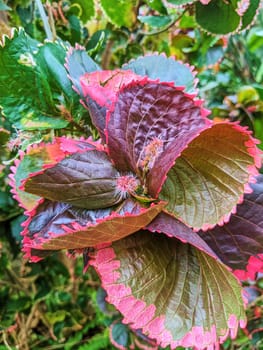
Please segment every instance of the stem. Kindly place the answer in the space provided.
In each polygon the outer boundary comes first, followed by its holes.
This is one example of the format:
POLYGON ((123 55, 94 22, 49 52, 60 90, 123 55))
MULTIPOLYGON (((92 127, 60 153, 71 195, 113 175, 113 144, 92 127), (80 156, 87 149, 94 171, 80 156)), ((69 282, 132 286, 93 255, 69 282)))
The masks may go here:
POLYGON ((53 41, 54 40, 58 39, 57 38, 55 24, 51 5, 49 1, 47 1, 46 4, 46 8, 48 13, 49 23, 51 28, 52 34, 53 41))
POLYGON ((174 18, 167 26, 159 30, 150 32, 141 31, 140 34, 147 36, 151 36, 160 34, 166 31, 172 27, 176 22, 182 18, 186 11, 186 8, 179 16, 174 18))
POLYGON ((53 37, 51 29, 49 24, 48 17, 47 17, 42 3, 41 0, 35 0, 40 14, 40 16, 42 20, 44 25, 44 29, 48 40, 53 40, 53 37))

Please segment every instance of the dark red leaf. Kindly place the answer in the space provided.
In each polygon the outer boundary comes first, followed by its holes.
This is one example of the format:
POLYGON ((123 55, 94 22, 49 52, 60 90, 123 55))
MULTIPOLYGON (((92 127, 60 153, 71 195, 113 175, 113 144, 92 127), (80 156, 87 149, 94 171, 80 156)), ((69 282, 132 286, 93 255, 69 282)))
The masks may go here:
POLYGON ((91 150, 83 153, 76 153, 64 159, 52 167, 32 175, 25 181, 24 186, 25 191, 51 200, 65 202, 81 208, 90 209, 99 209, 112 206, 120 202, 127 196, 127 192, 121 190, 117 184, 121 176, 113 166, 106 153, 102 151, 95 150, 91 150))
POLYGON ((204 117, 208 112, 202 108, 200 101, 194 100, 192 96, 185 93, 179 88, 173 86, 173 83, 161 83, 145 81, 130 84, 122 89, 117 98, 116 102, 112 107, 107 117, 107 140, 110 155, 119 170, 133 170, 148 186, 148 192, 153 198, 157 195, 168 171, 187 144, 199 134, 203 130, 210 126, 209 120, 204 117), (122 151, 120 155, 120 148, 122 151))
POLYGON ((38 203, 40 199, 38 196, 27 193, 19 189, 23 180, 29 177, 30 174, 38 172, 47 167, 53 166, 72 153, 83 152, 89 149, 89 150, 102 147, 101 145, 90 140, 91 139, 86 140, 82 139, 78 140, 61 137, 57 137, 50 143, 42 143, 29 146, 26 152, 19 151, 20 158, 15 160, 15 166, 11 167, 12 174, 9 175, 10 179, 10 184, 12 188, 11 192, 13 193, 14 197, 18 202, 20 206, 27 210, 33 209, 38 203))
POLYGON ((24 232, 23 249, 27 257, 34 261, 36 261, 42 258, 43 252, 49 250, 54 251, 64 249, 80 249, 95 246, 101 243, 118 240, 132 233, 137 231, 151 222, 156 215, 163 209, 164 203, 152 204, 149 206, 143 206, 137 202, 131 199, 127 199, 121 205, 105 209, 89 210, 78 208, 66 203, 52 202, 47 200, 42 203, 35 209, 27 214, 30 216, 24 224, 24 232))
POLYGON ((216 255, 204 240, 195 232, 189 227, 184 224, 173 217, 163 212, 162 212, 146 227, 149 231, 154 232, 164 233, 169 237, 174 237, 184 243, 188 243, 210 255, 217 259, 219 258, 216 255))
POLYGON ((253 190, 253 193, 245 195, 243 203, 237 206, 237 210, 235 214, 232 214, 229 222, 222 226, 217 226, 213 229, 206 232, 199 232, 199 234, 220 258, 224 263, 233 269, 237 270, 236 275, 241 279, 254 279, 256 272, 263 272, 263 174, 257 177, 257 184, 250 184, 253 190))

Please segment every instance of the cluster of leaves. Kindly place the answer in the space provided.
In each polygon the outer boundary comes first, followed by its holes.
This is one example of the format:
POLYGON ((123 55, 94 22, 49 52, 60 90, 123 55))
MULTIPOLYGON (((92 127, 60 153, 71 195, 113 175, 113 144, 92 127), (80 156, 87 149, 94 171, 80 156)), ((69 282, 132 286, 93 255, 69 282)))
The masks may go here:
POLYGON ((208 106, 212 109, 213 117, 224 119, 229 119, 232 121, 240 121, 242 125, 247 125, 253 130, 257 138, 261 140, 261 149, 263 138, 262 127, 263 107, 262 103, 263 99, 262 68, 262 31, 263 19, 262 12, 258 18, 258 23, 247 32, 230 37, 228 41, 228 47, 221 62, 199 74, 201 91, 208 102, 208 106))
MULTIPOLYGON (((40 44, 45 35, 42 21, 34 2, 26 1, 16 1, 7 3, 10 17, 14 24, 23 24, 25 31, 16 32, 11 40, 6 38, 4 47, 0 51, 0 66, 6 68, 1 72, 0 85, 1 105, 6 116, 1 119, 0 137, 1 149, 1 196, 0 207, 1 221, 12 223, 13 233, 19 234, 18 224, 24 219, 23 215, 16 217, 21 211, 10 196, 7 178, 13 159, 22 157, 19 170, 16 174, 16 195, 19 200, 31 205, 30 210, 39 199, 18 190, 21 180, 47 163, 52 166, 75 153, 81 153, 86 146, 85 139, 90 136, 97 140, 99 134, 103 138, 104 125, 96 121, 104 107, 109 108, 108 101, 95 98, 95 104, 87 100, 86 92, 84 97, 78 79, 87 72, 98 71, 100 66, 93 61, 92 57, 105 68, 120 66, 130 58, 134 58, 152 50, 165 51, 168 55, 173 54, 201 68, 209 66, 200 76, 201 91, 207 98, 215 116, 239 120, 245 125, 253 126, 258 138, 263 139, 262 124, 262 83, 261 66, 260 24, 241 36, 237 36, 227 42, 217 37, 200 31, 199 26, 204 26, 207 31, 221 34, 223 29, 228 32, 243 28, 251 23, 257 11, 259 2, 245 1, 189 1, 126 1, 114 2, 114 6, 108 1, 100 1, 100 7, 95 7, 91 0, 87 8, 83 1, 54 2, 46 9, 50 19, 54 19, 53 34, 57 41, 40 44), (79 42, 86 48, 89 56, 79 47, 68 57, 68 67, 75 89, 82 94, 82 98, 88 106, 89 112, 79 102, 78 93, 73 90, 64 65, 67 51, 74 42, 79 42), (222 27, 220 21, 204 21, 205 16, 210 19, 213 12, 217 14, 222 10, 227 20, 222 27), (44 143, 54 142, 54 135, 60 146, 45 153, 44 143), (249 67, 249 80, 238 80, 237 76, 244 77, 249 67), (228 82, 216 80, 223 76, 229 75, 228 82), (234 48, 235 40, 240 56, 238 61, 234 48), (73 137, 75 142, 66 141, 62 135, 73 137), (246 7, 243 13, 238 13, 237 9, 242 5, 246 7), (222 109, 222 101, 227 93, 226 105, 222 109), (98 129, 99 133, 91 122, 90 114, 98 129), (220 66, 217 61, 226 57, 220 66), (86 138, 75 143, 82 135, 86 138), (108 19, 101 15, 101 9, 108 19), (242 48, 247 49, 244 56, 242 48), (243 56, 249 61, 242 61, 243 56), (240 61, 244 64, 237 66, 240 61)), ((251 337, 256 347, 260 342, 260 324, 259 309, 261 301, 260 297, 251 303, 251 310, 256 310, 245 332, 241 334, 234 346, 248 346, 251 337)), ((112 327, 112 336, 116 346, 129 346, 142 342, 129 329, 118 322, 119 315, 106 320, 106 324, 115 321, 112 327)), ((177 72, 173 78, 177 85, 187 86, 187 91, 191 93, 195 90, 195 79, 190 68, 175 61, 170 61, 171 67, 177 72)), ((161 78, 154 69, 155 60, 151 60, 143 72, 134 64, 122 67, 132 69, 138 75, 150 75, 151 79, 161 78)), ((63 327, 71 327, 70 320, 64 315, 64 325, 47 326, 48 332, 53 332, 58 339, 63 339, 63 327)), ((132 196, 147 209, 152 199, 144 196, 143 190, 132 196)), ((98 89, 97 83, 107 87, 108 81, 98 75, 97 79, 89 81, 92 87, 98 89)), ((28 254, 42 257, 43 249, 41 242, 28 254)), ((23 315, 27 313, 38 298, 31 295, 31 300, 22 311, 23 315)), ((53 257, 41 264, 48 278, 48 266, 57 258, 53 257)), ((89 327, 85 326, 76 337, 77 341, 85 338, 89 327)), ((102 332, 103 340, 108 334, 101 330, 103 321, 96 323, 94 332, 102 332)), ((82 226, 86 219, 79 209, 72 214, 79 218, 82 226)), ((260 252, 261 240, 257 237, 253 253, 260 252)), ((112 74, 107 72, 111 89, 115 90, 112 74)), ((230 252, 218 256, 227 264, 230 252)), ((21 335, 10 335, 12 345, 21 335)), ((249 254, 244 257, 241 266, 245 267, 249 254)), ((8 324, 4 324, 4 329, 12 324, 12 311, 8 324)), ((4 291, 6 298, 12 292, 9 288, 4 291)), ((228 230, 232 230, 236 223, 230 222, 228 230)), ((58 305, 46 308, 52 313, 58 305)), ((233 268, 239 268, 240 262, 234 264, 233 268)), ((110 202, 106 205, 112 205, 112 198, 108 195, 110 202)), ((2 266, 7 266, 6 256, 2 266)), ((65 309, 73 307, 70 302, 65 309)), ((225 348, 233 346, 226 342, 225 348)), ((86 297, 93 291, 88 289, 86 297)), ((256 200, 248 197, 247 202, 256 200)), ((158 68, 164 63, 158 61, 158 68)), ((260 280, 256 283, 260 289, 260 280)), ((157 346, 152 342, 152 349, 157 346)), ((210 237, 214 240, 212 231, 210 237)), ((160 74, 164 74, 165 68, 160 74)), ((164 81, 168 80, 166 75, 164 81)))
MULTIPOLYGON (((206 112, 193 94, 196 81, 190 67, 164 56, 155 55, 137 59, 117 71, 100 71, 99 67, 80 47, 68 50, 67 69, 76 91, 80 94, 102 139, 102 143, 84 139, 57 137, 50 143, 31 146, 21 153, 11 176, 15 197, 26 210, 29 217, 24 226, 24 251, 31 260, 36 261, 44 257, 50 250, 69 249, 85 249, 105 242, 116 241, 110 246, 99 246, 94 254, 85 252, 85 258, 92 257, 92 263, 98 271, 108 295, 108 300, 120 309, 124 315, 127 323, 134 323, 134 314, 130 314, 131 305, 138 308, 138 319, 133 325, 134 329, 142 328, 143 332, 158 340, 162 346, 197 345, 201 348, 217 341, 228 334, 227 328, 232 329, 231 334, 235 335, 237 324, 243 321, 241 290, 237 282, 225 267, 217 261, 218 257, 242 276, 254 276, 261 268, 259 257, 255 268, 251 269, 250 255, 260 253, 261 241, 260 211, 261 177, 252 197, 248 198, 226 230, 219 227, 198 235, 187 226, 205 230, 219 222, 223 224, 242 194, 251 172, 254 175, 254 162, 260 167, 260 160, 253 140, 248 132, 235 124, 223 123, 214 126, 206 117, 206 112), (193 311, 202 310, 207 313, 208 324, 203 323, 201 314, 196 313, 196 322, 188 324, 185 310, 171 315, 168 307, 155 302, 154 276, 163 279, 162 285, 169 285, 172 289, 168 300, 166 295, 167 287, 159 291, 167 302, 173 303, 178 292, 184 301, 178 308, 187 305, 193 311), (217 305, 224 294, 228 307, 212 316, 203 305, 212 295, 217 305), (160 271, 169 266, 171 258, 177 267, 176 274, 178 281, 174 289, 160 271), (240 256, 239 250, 247 241, 247 233, 255 224, 259 230, 251 251, 246 247, 247 254, 240 256), (231 238, 240 227, 239 216, 246 218, 248 225, 237 245, 231 238), (197 149, 200 156, 200 148, 209 157, 210 171, 206 172, 207 160, 203 163, 196 155, 197 149), (216 269, 218 278, 228 281, 219 295, 217 279, 211 277, 216 269), (182 277, 191 288, 191 299, 180 287, 182 277), (219 238, 227 243, 228 249, 224 253, 216 246, 221 244, 219 238), (172 238, 147 233, 141 229, 146 228, 153 232, 163 232, 172 238), (196 172, 203 175, 194 186, 188 179, 194 180, 196 172), (251 209, 254 218, 252 223, 248 207, 249 202, 256 203, 251 209), (221 184, 220 176, 231 186, 231 191, 221 184), (128 284, 118 278, 129 273, 128 284), (214 206, 211 212, 211 202, 225 202, 220 206, 214 206), (238 181, 227 174, 234 169, 238 181), (157 117, 166 112, 165 123, 157 117), (214 143, 217 143, 217 156, 213 156, 214 143), (140 266, 132 267, 132 261, 140 261, 140 266), (217 165, 217 157, 221 158, 221 171, 217 165), (207 174, 212 172, 216 181, 212 181, 207 174), (234 161, 230 160, 237 151, 239 156, 234 161), (202 274, 201 288, 196 284, 202 274), (137 132, 126 137, 126 132, 133 132, 134 128, 137 132), (187 266, 188 276, 181 275, 187 266), (141 112, 144 123, 137 119, 141 112), (144 132, 152 129, 150 137, 144 132), (202 294, 209 296, 196 300, 202 294), (235 300, 228 300, 229 296, 235 296, 235 300), (149 286, 150 293, 142 286, 149 286), (181 321, 174 324, 174 317, 181 321), (161 256, 160 246, 165 253, 161 256), (205 191, 204 182, 209 189, 205 191), (137 150, 134 146, 141 143, 137 150), (158 215, 165 207, 165 212, 158 215)), ((15 33, 12 39, 7 39, 1 55, 5 62, 33 75, 37 66, 39 71, 48 63, 36 64, 34 59, 41 52, 52 49, 53 57, 60 56, 61 43, 48 43, 44 45, 34 45, 23 31, 15 33), (29 60, 25 60, 25 41, 34 46, 29 60)), ((21 118, 27 122, 16 126, 30 131, 38 125, 67 132, 69 120, 62 124, 60 118, 50 118, 55 124, 45 126, 39 118, 40 110, 45 118, 45 103, 41 106, 42 110, 33 104, 30 90, 26 87, 26 94, 13 95, 24 110, 36 108, 37 112, 21 118)), ((61 81, 67 79, 67 73, 61 61, 54 59, 58 64, 51 79, 61 81)), ((65 89, 61 89, 59 97, 55 93, 51 96, 61 103, 59 109, 68 110, 65 89)), ((2 105, 5 113, 11 103, 7 92, 2 105)), ((72 131, 76 137, 80 132, 73 119, 72 131)), ((6 117, 14 123, 11 111, 6 117)))
POLYGON ((98 286, 98 281, 95 275, 91 271, 83 275, 82 269, 83 263, 78 259, 69 259, 63 254, 48 258, 45 263, 31 264, 23 260, 19 252, 20 248, 13 239, 7 239, 10 235, 10 227, 1 225, 1 232, 6 233, 1 242, 0 270, 0 349, 3 350, 18 347, 23 350, 49 348, 55 345, 57 349, 71 349, 76 348, 84 350, 89 349, 114 349, 110 343, 108 326, 120 316, 109 308, 105 314, 104 296, 98 286))

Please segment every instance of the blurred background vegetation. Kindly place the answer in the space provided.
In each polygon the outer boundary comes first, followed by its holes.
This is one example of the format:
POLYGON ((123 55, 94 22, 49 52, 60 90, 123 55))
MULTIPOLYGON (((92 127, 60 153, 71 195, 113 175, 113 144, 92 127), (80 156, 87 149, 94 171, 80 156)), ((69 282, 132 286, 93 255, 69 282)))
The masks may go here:
MULTIPOLYGON (((28 35, 40 42, 46 40, 61 40, 73 46, 77 43, 85 47, 90 56, 104 69, 115 68, 130 60, 145 54, 155 52, 164 53, 168 56, 173 56, 195 67, 201 97, 205 99, 205 106, 212 110, 211 118, 218 122, 223 119, 238 121, 243 125, 247 125, 258 140, 263 140, 263 10, 259 11, 256 21, 246 30, 238 34, 223 36, 211 35, 201 30, 195 20, 192 7, 169 8, 160 0, 126 1, 102 0, 98 1, 82 0, 43 1, 45 13, 49 22, 49 28, 45 28, 45 22, 41 16, 39 1, 25 0, 16 0, 12 1, 0 0, 0 40, 5 35, 11 36, 13 28, 23 27, 28 35)), ((0 312, 0 350, 9 349, 29 350, 46 349, 77 349, 81 350, 116 349, 117 343, 131 349, 157 349, 152 342, 142 336, 139 332, 135 333, 120 323, 122 317, 112 308, 106 304, 104 291, 100 288, 95 273, 91 270, 83 274, 83 262, 80 256, 70 260, 64 253, 56 254, 36 264, 31 264, 24 260, 21 253, 20 242, 21 223, 24 219, 20 209, 12 198, 8 182, 8 174, 19 149, 24 148, 34 140, 44 138, 44 134, 14 128, 0 111, 0 312), (115 345, 111 344, 110 338, 114 338, 115 345)), ((248 327, 240 332, 236 340, 227 340, 221 347, 226 350, 239 349, 263 349, 263 276, 259 275, 256 282, 246 282, 244 286, 248 299, 248 327)), ((0 74, 5 74, 5 67, 1 66, 0 74)))

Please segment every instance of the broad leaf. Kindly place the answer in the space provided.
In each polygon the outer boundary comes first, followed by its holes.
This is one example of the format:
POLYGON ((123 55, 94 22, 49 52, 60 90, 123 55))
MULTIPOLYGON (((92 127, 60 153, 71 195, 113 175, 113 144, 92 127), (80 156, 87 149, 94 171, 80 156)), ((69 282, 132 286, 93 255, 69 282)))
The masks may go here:
POLYGON ((143 333, 156 340, 163 347, 170 346, 173 350, 177 346, 204 348, 223 340, 229 335, 229 327, 231 336, 235 336, 239 323, 244 324, 245 315, 241 293, 241 288, 236 279, 225 266, 206 254, 188 244, 182 243, 176 239, 167 237, 163 235, 150 233, 146 231, 140 231, 135 234, 98 249, 95 253, 91 263, 97 270, 101 278, 103 286, 107 293, 107 300, 114 305, 124 316, 123 322, 129 324, 134 328, 141 328, 143 333))
POLYGON ((208 5, 204 5, 197 1, 195 5, 196 11, 196 21, 202 28, 208 32, 215 34, 227 34, 238 30, 241 23, 241 18, 236 11, 237 9, 237 0, 233 1, 227 2, 220 0, 211 0, 208 5))
POLYGON ((169 16, 159 16, 155 15, 153 16, 149 15, 147 16, 138 16, 139 21, 152 27, 160 28, 168 25, 168 24, 172 22, 172 18, 169 16))
POLYGON ((53 99, 52 90, 47 79, 47 77, 39 64, 37 57, 39 51, 38 42, 30 38, 22 29, 14 32, 12 39, 6 38, 4 47, 0 47, 0 84, 1 106, 8 120, 17 128, 31 130, 37 129, 60 128, 67 126, 68 122, 62 119, 59 112, 56 107, 56 103, 53 99))
POLYGON ((118 69, 112 71, 108 70, 98 71, 86 74, 80 77, 80 81, 81 89, 83 95, 85 99, 89 98, 96 102, 100 106, 109 108, 116 98, 117 93, 121 90, 122 87, 128 84, 133 81, 140 81, 145 79, 137 75, 130 71, 126 71, 118 69))
POLYGON ((74 48, 70 48, 68 51, 66 58, 66 62, 65 66, 68 72, 70 78, 73 84, 73 88, 81 95, 82 93, 82 89, 80 83, 80 77, 84 75, 89 72, 93 72, 101 69, 100 68, 95 62, 94 62, 90 56, 86 53, 85 48, 79 47, 81 46, 77 46, 74 48))
POLYGON ((242 18, 242 25, 240 29, 242 30, 247 28, 247 27, 253 23, 258 12, 260 5, 260 0, 250 0, 248 9, 246 11, 243 15, 242 18))
MULTIPOLYGON (((193 140, 181 154, 167 175, 167 179, 163 186, 159 197, 168 202, 167 211, 188 225, 197 229, 201 228, 206 229, 218 223, 222 224, 229 219, 231 212, 239 201, 242 201, 244 190, 246 191, 250 176, 257 173, 254 163, 259 167, 261 163, 260 156, 254 141, 246 129, 234 124, 225 123, 215 124, 210 128, 202 132, 197 138, 193 140)), ((162 161, 158 164, 162 167, 162 161)))
POLYGON ((111 22, 117 26, 120 27, 124 26, 128 28, 132 26, 136 19, 136 5, 137 1, 135 0, 124 0, 126 1, 118 0, 111 1, 107 0, 100 0, 100 7, 101 5, 103 11, 109 20, 111 22))
POLYGON ((243 203, 237 206, 237 212, 231 215, 230 222, 221 227, 217 226, 212 230, 205 232, 199 232, 200 235, 206 242, 216 253, 225 264, 237 271, 237 276, 243 279, 254 279, 256 272, 263 272, 263 187, 263 174, 257 177, 257 184, 250 184, 254 192, 245 195, 243 203))
POLYGON ((84 98, 83 100, 83 104, 86 105, 90 113, 92 121, 95 126, 99 131, 104 142, 105 140, 106 111, 116 99, 116 95, 123 86, 126 85, 132 81, 137 81, 144 80, 144 78, 137 75, 130 71, 115 70, 113 71, 98 71, 91 73, 87 73, 80 77, 81 94, 84 98))
POLYGON ((80 18, 84 24, 88 21, 93 17, 95 16, 95 7, 94 0, 88 0, 90 1, 82 0, 73 0, 72 3, 74 7, 74 4, 78 4, 80 6, 81 10, 80 18))
POLYGON ((166 234, 169 237, 173 237, 179 240, 184 243, 188 243, 211 256, 217 258, 217 256, 203 238, 195 232, 189 227, 174 218, 166 213, 162 212, 145 228, 152 232, 157 232, 166 234))
POLYGON ((167 15, 167 10, 165 6, 164 5, 162 0, 146 0, 147 5, 152 9, 153 9, 162 14, 167 15))
POLYGON ((185 87, 185 91, 192 93, 195 91, 197 80, 193 71, 193 68, 188 65, 181 63, 183 62, 177 61, 173 57, 167 58, 164 54, 160 55, 154 54, 156 55, 150 55, 138 58, 123 66, 122 69, 131 70, 135 73, 142 76, 147 76, 151 79, 158 79, 162 82, 173 82, 177 86, 181 86, 185 87))
POLYGON ((69 154, 77 152, 81 152, 94 147, 91 143, 84 141, 78 141, 65 138, 56 138, 53 143, 47 144, 43 143, 34 146, 30 146, 26 152, 20 152, 20 159, 15 160, 15 166, 11 167, 13 174, 10 175, 10 184, 12 188, 11 192, 14 194, 14 198, 18 201, 20 205, 27 210, 32 209, 40 201, 40 197, 20 190, 21 182, 25 179, 32 173, 40 171, 46 166, 50 166, 55 164, 66 157, 69 154))
POLYGON ((203 117, 206 113, 200 105, 200 101, 195 100, 191 97, 169 83, 159 83, 144 81, 133 83, 126 87, 118 94, 118 98, 108 115, 107 134, 107 143, 109 147, 109 153, 118 170, 132 170, 138 175, 148 188, 148 192, 152 197, 156 196, 165 178, 167 172, 171 167, 176 159, 189 142, 210 125, 209 120, 203 117))
POLYGON ((98 150, 89 150, 83 153, 76 153, 64 159, 55 165, 30 176, 24 183, 24 191, 55 201, 65 202, 81 208, 92 209, 97 209, 110 207, 124 200, 128 193, 119 188, 118 183, 121 176, 113 166, 106 153, 98 150))
POLYGON ((94 210, 88 210, 75 207, 69 204, 49 201, 46 200, 30 213, 28 220, 24 223, 25 228, 23 232, 24 237, 23 246, 27 257, 34 260, 43 256, 38 251, 69 249, 78 249, 92 247, 101 243, 118 240, 137 231, 148 224, 163 209, 163 203, 153 204, 147 208, 130 199, 126 199, 120 206, 110 208, 94 210))

